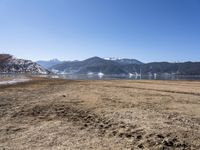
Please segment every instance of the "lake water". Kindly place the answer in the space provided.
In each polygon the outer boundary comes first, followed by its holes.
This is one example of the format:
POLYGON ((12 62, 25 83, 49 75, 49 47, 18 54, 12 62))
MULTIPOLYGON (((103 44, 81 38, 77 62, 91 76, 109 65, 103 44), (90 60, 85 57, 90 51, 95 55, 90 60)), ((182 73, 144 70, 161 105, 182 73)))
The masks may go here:
MULTIPOLYGON (((94 75, 87 75, 67 74, 64 74, 60 75, 32 75, 35 76, 51 78, 69 79, 74 80, 200 80, 200 75, 193 76, 189 76, 173 75, 155 75, 157 76, 149 75, 136 76, 132 75, 100 75, 102 76, 94 75)), ((24 75, 18 74, 0 74, 0 81, 10 80, 17 79, 24 79, 28 78, 24 75)))
MULTIPOLYGON (((54 78, 68 79, 75 80, 200 80, 200 75, 194 76, 189 76, 171 75, 159 75, 153 76, 145 75, 139 76, 121 75, 104 75, 100 76, 96 75, 85 75, 69 74, 66 74, 62 75, 51 75, 45 76, 45 77, 54 78)), ((43 78, 44 76, 42 74, 43 78)))

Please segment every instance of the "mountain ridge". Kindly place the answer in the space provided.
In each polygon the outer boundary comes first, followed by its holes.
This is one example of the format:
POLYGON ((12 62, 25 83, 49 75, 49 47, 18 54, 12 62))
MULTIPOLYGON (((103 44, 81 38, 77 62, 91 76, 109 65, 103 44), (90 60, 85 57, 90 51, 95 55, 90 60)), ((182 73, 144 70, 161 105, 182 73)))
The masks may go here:
POLYGON ((50 70, 57 70, 58 73, 72 73, 81 74, 94 73, 96 74, 100 72, 111 75, 112 74, 127 74, 131 73, 132 74, 137 73, 137 74, 141 72, 143 74, 155 74, 153 73, 161 74, 165 73, 169 74, 186 75, 200 75, 200 62, 180 62, 182 63, 174 62, 176 63, 168 62, 159 62, 143 63, 137 60, 135 63, 135 59, 117 59, 113 60, 100 58, 95 56, 82 61, 70 62, 72 61, 65 62, 51 67, 50 70), (126 60, 124 61, 121 60, 126 60))
POLYGON ((35 62, 29 61, 31 60, 18 59, 13 56, 9 54, 0 54, 0 73, 21 73, 44 74, 48 74, 51 72, 47 70, 50 69, 53 73, 64 74, 96 74, 101 73, 109 75, 132 74, 161 74, 165 73, 169 74, 180 75, 200 75, 200 62, 174 62, 176 63, 168 62, 159 62, 143 63, 135 59, 119 58, 121 59, 108 59, 97 57, 97 56, 89 58, 85 60, 79 61, 60 61, 55 59, 48 61, 39 61, 45 63, 39 65, 35 62), (44 65, 48 66, 46 70, 44 65), (47 64, 50 62, 52 64, 47 64))
POLYGON ((49 71, 36 63, 31 61, 32 60, 19 59, 9 54, 0 54, 0 73, 22 73, 39 74, 50 74, 50 71, 49 71))

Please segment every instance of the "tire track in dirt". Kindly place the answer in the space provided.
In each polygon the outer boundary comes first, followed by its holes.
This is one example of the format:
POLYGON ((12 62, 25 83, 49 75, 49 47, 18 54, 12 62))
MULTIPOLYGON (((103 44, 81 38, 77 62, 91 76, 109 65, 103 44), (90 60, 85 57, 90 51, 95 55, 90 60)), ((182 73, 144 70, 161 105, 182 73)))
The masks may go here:
POLYGON ((166 135, 154 133, 148 134, 144 129, 137 125, 134 125, 122 122, 116 122, 114 119, 105 117, 95 113, 80 106, 73 104, 65 103, 63 104, 38 105, 33 106, 35 107, 24 108, 17 112, 13 113, 12 118, 15 119, 30 117, 41 120, 63 119, 71 122, 81 130, 86 130, 89 132, 96 132, 97 130, 97 135, 103 137, 101 136, 116 137, 123 139, 121 140, 126 140, 130 141, 131 140, 130 144, 134 150, 136 148, 142 149, 146 147, 162 148, 164 149, 171 148, 190 149, 190 145, 183 141, 182 141, 175 136, 171 134, 166 135))
POLYGON ((193 95, 200 96, 200 93, 189 92, 179 91, 164 90, 157 89, 143 88, 132 86, 115 86, 107 85, 104 87, 113 88, 111 87, 118 88, 123 88, 132 89, 130 88, 135 89, 143 90, 152 91, 164 92, 169 93, 182 94, 193 95))
POLYGON ((161 84, 165 86, 177 86, 181 87, 179 86, 184 87, 190 86, 195 87, 200 87, 200 82, 193 82, 195 81, 186 82, 179 80, 181 81, 175 81, 178 83, 176 83, 173 81, 137 81, 137 80, 131 83, 135 83, 142 84, 140 83, 147 85, 155 85, 160 86, 161 84))
MULTIPOLYGON (((128 110, 126 111, 130 112, 132 107, 134 110, 135 108, 139 109, 138 108, 146 112, 147 114, 151 112, 153 114, 157 115, 165 120, 164 121, 163 123, 167 126, 178 126, 186 128, 192 131, 192 130, 196 130, 198 132, 200 125, 199 119, 193 118, 188 117, 190 116, 184 116, 183 114, 175 113, 171 113, 163 112, 160 105, 163 105, 163 103, 160 104, 155 102, 154 103, 150 102, 139 102, 138 104, 136 103, 131 103, 131 101, 127 102, 128 101, 122 101, 119 96, 114 96, 107 94, 103 93, 105 94, 101 94, 101 100, 99 104, 100 105, 103 107, 113 107, 115 111, 115 109, 117 109, 128 110)), ((174 100, 174 97, 171 95, 161 94, 152 94, 144 93, 146 97, 147 96, 156 96, 166 97, 165 103, 169 103, 169 102, 174 100)), ((186 137, 190 137, 191 135, 185 131, 182 131, 185 136, 186 137)), ((129 93, 129 91, 124 91, 122 92, 128 92, 128 95, 132 96, 133 93, 129 93)), ((175 133, 175 132, 172 134, 177 135, 180 133, 175 133)), ((120 117, 120 114, 119 115, 117 118, 120 117)), ((121 114, 121 115, 125 115, 126 114, 121 114)), ((135 116, 136 118, 137 120, 137 116, 135 116)), ((131 119, 135 119, 133 118, 131 117, 131 119)), ((131 116, 126 116, 129 117, 131 116)), ((196 148, 197 149, 200 147, 196 148)))
MULTIPOLYGON (((29 98, 31 103, 24 105, 22 100, 21 106, 17 109, 14 110, 11 114, 13 120, 30 120, 37 123, 37 121, 59 120, 71 122, 78 130, 82 130, 86 131, 91 134, 94 134, 100 137, 115 137, 121 139, 121 141, 128 141, 132 149, 143 149, 147 148, 158 149, 192 149, 192 146, 174 133, 162 133, 158 131, 154 132, 148 132, 143 128, 141 124, 131 124, 120 121, 116 118, 112 118, 100 113, 93 111, 94 108, 89 109, 82 104, 83 101, 79 100, 79 101, 74 100, 69 102, 61 99, 62 96, 58 98, 54 101, 50 98, 52 93, 60 91, 67 88, 73 88, 64 85, 63 87, 61 86, 55 87, 54 82, 46 84, 45 83, 46 87, 41 86, 38 92, 37 87, 32 95, 32 98, 29 98), (40 95, 39 99, 34 100, 36 95, 40 95)), ((131 107, 129 102, 124 102, 119 99, 109 99, 109 94, 108 97, 101 95, 100 96, 104 100, 101 102, 108 102, 108 103, 100 106, 108 105, 108 107, 116 107, 119 105, 120 108, 133 107, 138 107, 140 110, 140 106, 132 104, 131 107)), ((21 131, 14 128, 4 132, 13 133, 21 131)), ((151 109, 152 109, 150 104, 143 104, 146 105, 151 109)), ((31 90, 30 93, 23 93, 30 97, 31 90)), ((172 115, 171 118, 178 118, 172 115)), ((73 90, 77 90, 75 85, 73 90)), ((14 100, 12 105, 15 106, 14 100)), ((27 99, 24 96, 23 99, 27 99)), ((2 105, 2 107, 8 107, 2 105)), ((26 87, 21 86, 25 89, 26 87)), ((67 83, 66 81, 62 83, 67 83)), ((20 85, 18 91, 21 87, 20 85)), ((103 91, 106 93, 108 91, 103 91)), ((21 97, 18 98, 21 99, 21 97)))

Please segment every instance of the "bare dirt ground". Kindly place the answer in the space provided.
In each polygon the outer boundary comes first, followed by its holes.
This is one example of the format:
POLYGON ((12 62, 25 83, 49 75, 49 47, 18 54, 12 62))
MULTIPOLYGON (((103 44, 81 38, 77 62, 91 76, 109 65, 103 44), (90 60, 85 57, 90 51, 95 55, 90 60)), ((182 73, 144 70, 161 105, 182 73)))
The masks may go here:
POLYGON ((41 150, 45 149, 52 150, 71 150, 75 149, 86 150, 90 149, 97 150, 135 150, 139 149, 154 150, 188 150, 192 149, 196 150, 200 150, 200 82, 196 81, 128 81, 123 80, 103 81, 75 81, 55 79, 48 79, 36 78, 26 83, 19 83, 15 85, 0 85, 0 150, 28 150, 26 149, 41 150))

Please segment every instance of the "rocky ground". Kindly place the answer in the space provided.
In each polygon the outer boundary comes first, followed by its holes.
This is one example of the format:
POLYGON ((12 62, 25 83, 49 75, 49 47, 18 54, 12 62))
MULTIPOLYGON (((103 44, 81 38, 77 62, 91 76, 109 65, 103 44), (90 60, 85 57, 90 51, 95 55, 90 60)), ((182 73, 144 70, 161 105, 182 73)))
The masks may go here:
POLYGON ((127 81, 123 80, 95 81, 78 81, 54 79, 49 79, 35 78, 28 82, 11 85, 0 85, 0 150, 24 150, 31 149, 36 150, 40 149, 65 150, 71 150, 75 149, 86 150, 90 149, 97 150, 135 150, 139 149, 154 150, 188 150, 192 149, 196 150, 200 150, 200 82, 196 81, 127 81))

